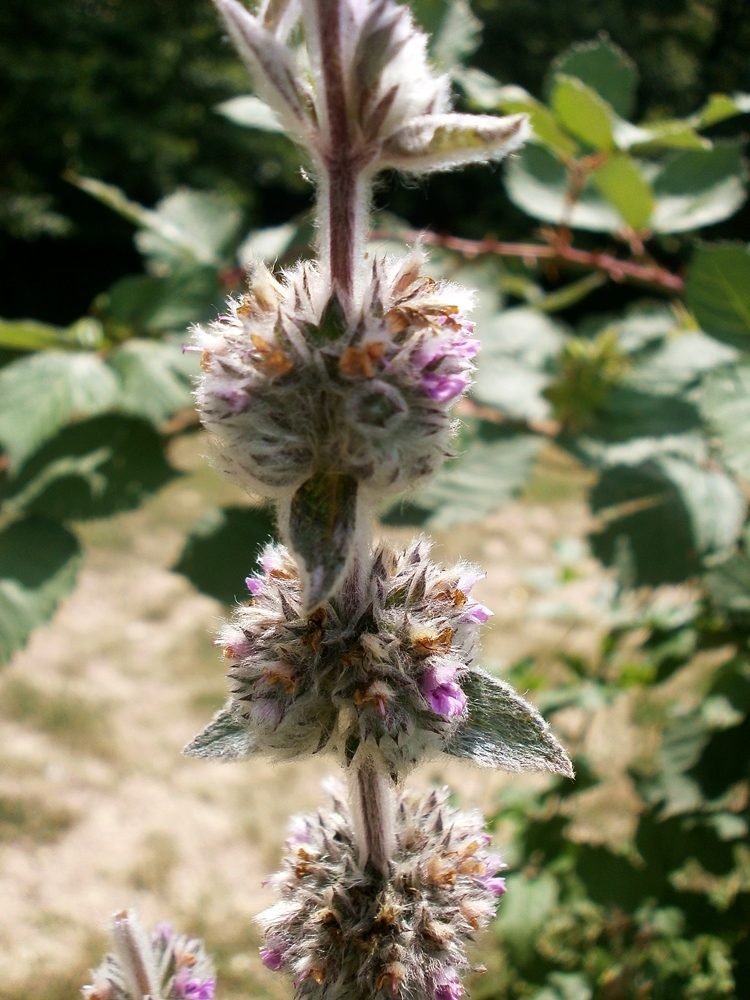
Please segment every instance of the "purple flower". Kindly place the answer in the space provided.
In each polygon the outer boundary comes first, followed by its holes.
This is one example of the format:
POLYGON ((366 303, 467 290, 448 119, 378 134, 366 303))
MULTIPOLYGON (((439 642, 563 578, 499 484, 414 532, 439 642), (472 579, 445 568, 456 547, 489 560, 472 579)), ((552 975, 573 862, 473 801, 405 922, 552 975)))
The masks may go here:
POLYGON ((486 878, 482 880, 485 886, 493 891, 498 896, 503 895, 506 891, 506 880, 502 877, 493 877, 489 878, 486 878))
POLYGON ((292 817, 288 825, 289 836, 286 840, 287 847, 292 848, 304 844, 308 844, 310 839, 308 825, 303 816, 298 815, 292 817))
POLYGON ((228 412, 233 416, 242 412, 247 408, 248 402, 248 397, 247 392, 243 389, 232 386, 228 386, 215 392, 216 397, 226 404, 228 412))
POLYGON ((283 716, 283 709, 279 702, 275 700, 261 698, 256 700, 253 706, 255 714, 260 721, 276 726, 281 720, 283 716))
POLYGON ((254 596, 258 594, 262 588, 263 584, 263 580, 261 578, 248 576, 245 581, 248 591, 254 596))
POLYGON ((486 574, 479 571, 478 568, 471 567, 458 578, 457 588, 464 596, 468 596, 475 585, 479 580, 484 578, 486 574))
POLYGON ((272 971, 279 971, 283 963, 283 956, 281 951, 277 948, 270 947, 261 949, 260 953, 263 964, 272 971))
POLYGON ((490 609, 483 605, 477 603, 468 608, 466 618, 469 621, 484 623, 495 614, 490 609))
POLYGON ((175 978, 173 982, 173 995, 180 1000, 213 1000, 215 989, 215 981, 213 977, 203 980, 191 979, 189 970, 182 970, 175 978))
POLYGON ((506 883, 505 878, 497 877, 497 873, 507 867, 500 856, 495 854, 488 854, 484 860, 485 870, 485 874, 480 877, 480 881, 489 889, 497 895, 503 895, 506 891, 506 883))
POLYGON ((451 967, 446 967, 433 976, 432 989, 434 1000, 457 1000, 465 992, 459 978, 457 971, 451 967))
POLYGON ((174 930, 172 926, 169 922, 164 921, 159 923, 154 929, 152 937, 155 944, 162 947, 166 946, 171 940, 174 935, 174 930))
POLYGON ((422 676, 419 681, 421 691, 435 713, 440 715, 451 716, 461 715, 466 704, 466 697, 462 689, 453 679, 457 671, 458 667, 448 663, 444 663, 437 666, 430 667, 422 676))
POLYGON ((427 395, 436 402, 445 403, 452 401, 463 393, 470 381, 468 375, 456 374, 440 374, 436 372, 427 372, 422 375, 422 387, 427 395))

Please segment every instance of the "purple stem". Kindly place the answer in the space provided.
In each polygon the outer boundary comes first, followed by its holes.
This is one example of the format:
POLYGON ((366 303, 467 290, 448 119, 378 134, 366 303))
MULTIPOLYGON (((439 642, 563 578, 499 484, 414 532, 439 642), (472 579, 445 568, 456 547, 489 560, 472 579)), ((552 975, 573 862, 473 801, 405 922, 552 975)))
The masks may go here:
POLYGON ((341 56, 341 21, 340 0, 317 0, 321 58, 328 124, 328 143, 324 156, 327 173, 328 218, 322 229, 328 234, 328 254, 332 283, 346 301, 350 302, 353 295, 357 236, 358 182, 361 165, 354 150, 348 116, 344 73, 341 56))

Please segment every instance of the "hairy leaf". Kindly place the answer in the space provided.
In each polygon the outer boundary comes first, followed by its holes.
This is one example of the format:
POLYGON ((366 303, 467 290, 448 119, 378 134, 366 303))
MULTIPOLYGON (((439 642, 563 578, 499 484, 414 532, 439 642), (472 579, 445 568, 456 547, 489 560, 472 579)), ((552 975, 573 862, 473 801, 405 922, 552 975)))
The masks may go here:
POLYGON ((313 611, 328 597, 342 577, 351 557, 357 526, 358 486, 356 478, 321 469, 300 486, 292 499, 285 528, 293 551, 302 564, 305 587, 304 595, 306 608, 313 611))
POLYGON ((241 126, 268 132, 286 134, 286 128, 280 121, 278 116, 268 104, 253 95, 242 95, 223 102, 216 106, 215 110, 229 120, 241 126))
POLYGON ((481 671, 472 671, 462 683, 467 699, 467 716, 444 749, 448 754, 468 759, 483 767, 499 768, 510 771, 547 770, 572 778, 574 774, 572 764, 566 752, 551 732, 547 723, 535 708, 518 694, 512 686, 481 671))
POLYGON ((226 760, 240 760, 248 758, 258 750, 255 737, 249 727, 240 720, 236 720, 229 708, 225 707, 218 711, 204 731, 195 737, 183 750, 183 755, 202 758, 218 758, 226 760))

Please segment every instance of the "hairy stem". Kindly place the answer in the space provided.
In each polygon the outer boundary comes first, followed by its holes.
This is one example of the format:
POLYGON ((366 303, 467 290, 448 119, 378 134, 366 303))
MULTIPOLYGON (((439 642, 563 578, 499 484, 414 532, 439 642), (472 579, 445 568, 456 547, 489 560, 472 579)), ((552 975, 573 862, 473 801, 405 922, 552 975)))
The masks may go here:
POLYGON ((327 125, 327 143, 322 153, 324 173, 318 194, 318 209, 321 239, 321 258, 328 263, 332 283, 346 304, 351 304, 356 294, 356 275, 363 253, 367 206, 366 182, 362 172, 363 164, 354 144, 348 113, 342 53, 340 0, 318 0, 317 8, 321 67, 323 76, 327 125))
POLYGON ((388 874, 394 839, 394 802, 390 782, 384 770, 379 769, 369 752, 358 755, 351 767, 350 790, 355 835, 360 852, 359 863, 363 869, 367 864, 384 875, 388 874))

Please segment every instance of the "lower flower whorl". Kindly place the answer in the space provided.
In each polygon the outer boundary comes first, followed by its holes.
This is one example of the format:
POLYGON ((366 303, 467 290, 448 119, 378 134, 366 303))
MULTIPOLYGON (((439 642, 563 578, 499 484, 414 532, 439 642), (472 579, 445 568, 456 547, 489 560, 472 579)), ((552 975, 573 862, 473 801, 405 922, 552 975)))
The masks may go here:
POLYGON ((476 811, 463 812, 448 806, 448 788, 422 794, 403 792, 399 798, 396 818, 395 846, 388 878, 358 867, 356 846, 346 805, 335 795, 332 810, 295 819, 282 871, 271 878, 280 900, 258 918, 266 939, 260 955, 268 968, 289 973, 294 978, 296 998, 328 1000, 370 1000, 400 996, 420 1000, 456 1000, 463 992, 459 974, 471 968, 465 953, 467 942, 495 916, 498 898, 505 890, 504 880, 496 876, 504 866, 500 858, 488 851, 490 837, 484 832, 482 816, 476 811))

